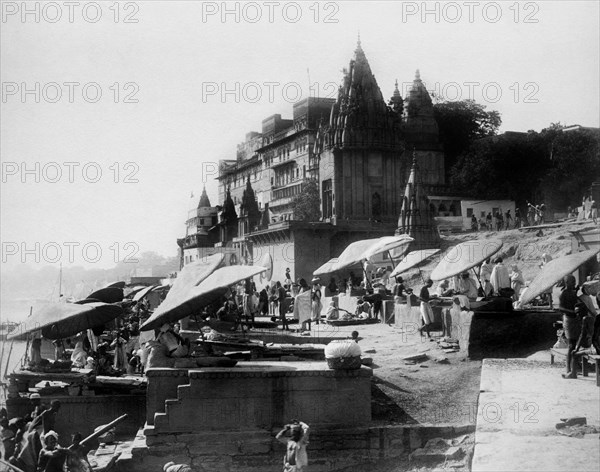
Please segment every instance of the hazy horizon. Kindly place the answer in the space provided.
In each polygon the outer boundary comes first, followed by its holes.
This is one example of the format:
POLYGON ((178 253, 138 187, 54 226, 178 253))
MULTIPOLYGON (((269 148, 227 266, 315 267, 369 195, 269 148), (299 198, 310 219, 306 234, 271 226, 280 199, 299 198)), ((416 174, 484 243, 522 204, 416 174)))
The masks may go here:
POLYGON ((538 131, 554 122, 599 127, 599 2, 480 2, 476 6, 453 2, 280 2, 276 8, 268 2, 154 2, 84 3, 71 10, 61 3, 29 2, 29 13, 21 11, 21 2, 2 2, 1 51, 2 106, 0 127, 2 168, 1 204, 2 275, 20 265, 78 265, 105 268, 149 250, 172 258, 177 252, 176 239, 184 236, 187 211, 196 206, 204 185, 213 205, 217 205, 217 161, 236 158, 236 147, 249 131, 261 131, 261 120, 276 113, 290 119, 293 103, 309 96, 333 97, 355 49, 359 31, 362 46, 385 100, 391 97, 397 79, 404 98, 417 69, 429 90, 450 100, 472 98, 503 115, 501 131, 538 131))

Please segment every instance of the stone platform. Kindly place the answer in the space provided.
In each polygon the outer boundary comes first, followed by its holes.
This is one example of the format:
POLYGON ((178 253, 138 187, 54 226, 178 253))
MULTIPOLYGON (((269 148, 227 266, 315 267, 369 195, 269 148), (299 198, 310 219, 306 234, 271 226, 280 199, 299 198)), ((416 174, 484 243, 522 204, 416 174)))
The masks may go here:
POLYGON ((600 390, 596 385, 595 375, 567 381, 561 377, 565 366, 551 366, 549 362, 515 359, 487 359, 483 361, 472 472, 525 471, 553 472, 574 471, 597 471, 600 461, 599 434, 587 434, 582 438, 570 437, 560 434, 556 428, 561 419, 579 416, 586 417, 588 425, 600 427, 600 390))
POLYGON ((363 366, 356 370, 329 370, 325 362, 261 362, 241 362, 234 368, 212 368, 190 369, 151 368, 147 372, 148 381, 147 410, 148 435, 155 435, 187 432, 232 431, 273 428, 289 422, 293 418, 300 418, 307 423, 317 425, 358 425, 368 423, 371 419, 371 384, 372 370, 363 366))

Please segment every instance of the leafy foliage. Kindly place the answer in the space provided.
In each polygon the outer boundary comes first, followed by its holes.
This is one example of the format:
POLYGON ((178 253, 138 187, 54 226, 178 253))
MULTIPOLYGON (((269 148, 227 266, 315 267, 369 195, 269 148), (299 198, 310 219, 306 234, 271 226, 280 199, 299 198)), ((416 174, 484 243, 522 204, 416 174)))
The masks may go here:
POLYGON ((552 206, 565 208, 569 206, 579 205, 583 196, 594 181, 600 180, 600 131, 581 130, 562 132, 553 129, 541 131, 548 150, 550 165, 545 174, 540 190, 547 202, 552 206))
POLYGON ((502 121, 498 111, 486 111, 485 106, 477 103, 473 100, 464 100, 460 101, 443 101, 433 104, 434 116, 439 126, 440 138, 443 144, 446 157, 445 164, 448 173, 457 161, 458 156, 466 151, 472 143, 479 139, 496 135, 502 121))
POLYGON ((318 221, 321 215, 320 210, 320 204, 321 206, 318 184, 316 180, 309 180, 303 185, 302 192, 294 197, 291 203, 292 208, 294 212, 294 219, 301 221, 318 221))
POLYGON ((476 141, 458 159, 451 171, 451 183, 461 195, 479 198, 507 198, 514 199, 519 207, 527 201, 543 202, 556 209, 563 209, 570 205, 579 204, 583 195, 591 184, 600 174, 600 132, 581 130, 563 132, 560 125, 554 124, 540 133, 531 131, 527 133, 507 133, 503 135, 476 141))

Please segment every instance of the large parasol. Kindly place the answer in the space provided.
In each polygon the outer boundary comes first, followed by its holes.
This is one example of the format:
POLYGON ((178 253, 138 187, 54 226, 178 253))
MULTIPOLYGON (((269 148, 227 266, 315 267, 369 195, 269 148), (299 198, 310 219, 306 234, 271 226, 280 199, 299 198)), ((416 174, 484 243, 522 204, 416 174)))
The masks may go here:
POLYGON ((197 286, 188 287, 187 291, 179 290, 174 293, 172 289, 162 303, 157 308, 151 317, 143 323, 140 329, 144 331, 158 328, 165 323, 176 321, 196 313, 205 306, 223 296, 232 285, 266 271, 266 268, 259 266, 228 266, 216 270, 207 278, 197 286))
POLYGON ((175 297, 182 293, 185 293, 193 287, 197 286, 214 272, 223 262, 225 256, 221 253, 216 253, 188 264, 184 266, 182 270, 178 273, 177 277, 174 281, 168 296, 175 297))
POLYGON ((413 251, 407 254, 396 266, 390 275, 390 277, 394 277, 401 274, 414 267, 418 265, 427 259, 440 251, 440 249, 427 249, 421 250, 413 251))
POLYGON ((152 285, 147 287, 146 287, 139 291, 133 296, 132 300, 136 302, 144 298, 148 293, 160 285, 152 285))
POLYGON ((332 258, 314 271, 312 275, 316 277, 329 274, 335 271, 335 267, 338 262, 338 258, 332 258))
POLYGON ((122 312, 122 308, 117 305, 96 302, 87 304, 49 303, 35 308, 30 316, 15 329, 7 338, 12 339, 34 331, 41 330, 44 337, 48 339, 61 339, 73 336, 84 330, 100 326, 118 317, 122 312))
POLYGON ((114 303, 119 302, 123 300, 124 296, 123 288, 109 286, 98 290, 88 295, 85 299, 95 299, 105 303, 114 303))
POLYGON ((369 259, 374 256, 385 252, 389 252, 393 251, 398 252, 398 249, 402 248, 406 249, 413 240, 413 238, 405 234, 399 235, 382 237, 370 247, 367 251, 365 255, 367 259, 369 259))
POLYGON ((398 236, 388 236, 379 238, 360 240, 350 244, 346 248, 337 259, 337 263, 332 264, 328 272, 322 272, 323 265, 318 269, 319 273, 314 272, 313 275, 324 275, 347 268, 360 263, 365 260, 369 259, 376 255, 406 246, 414 239, 406 235, 400 235, 398 236))
POLYGON ((118 282, 114 282, 107 285, 106 288, 119 288, 124 289, 126 285, 126 282, 122 281, 116 281, 118 282))
POLYGON ((501 249, 503 244, 501 240, 497 239, 481 239, 475 240, 467 241, 451 248, 442 258, 441 262, 436 267, 430 275, 431 280, 436 281, 443 280, 465 272, 481 263, 495 254, 501 249))
POLYGON ((143 285, 138 285, 133 287, 132 287, 127 290, 127 294, 126 297, 129 298, 133 298, 134 295, 140 291, 148 287, 143 285))
POLYGON ((544 265, 540 272, 533 280, 519 301, 521 306, 526 304, 542 293, 544 293, 558 282, 565 276, 570 274, 587 261, 600 252, 600 249, 592 249, 565 256, 551 261, 544 265))

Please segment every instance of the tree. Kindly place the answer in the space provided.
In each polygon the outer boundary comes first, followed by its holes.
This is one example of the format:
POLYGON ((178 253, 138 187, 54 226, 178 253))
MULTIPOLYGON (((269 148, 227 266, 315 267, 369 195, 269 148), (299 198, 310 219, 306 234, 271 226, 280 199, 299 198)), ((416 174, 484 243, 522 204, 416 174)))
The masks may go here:
POLYGON ((580 205, 582 198, 593 182, 598 180, 600 173, 600 131, 584 130, 563 131, 554 127, 551 127, 542 131, 541 135, 545 142, 549 157, 549 166, 544 176, 540 190, 546 204, 554 208, 563 210, 568 206, 580 205))
POLYGON ((292 208, 294 212, 294 219, 301 221, 317 221, 321 218, 320 205, 319 187, 316 180, 309 180, 303 185, 302 192, 294 197, 291 203, 292 208))
POLYGON ((463 100, 461 101, 442 101, 433 105, 434 115, 439 127, 440 140, 444 144, 446 173, 450 174, 452 168, 457 161, 458 156, 467 151, 470 145, 479 139, 496 135, 502 121, 498 111, 486 111, 485 106, 477 103, 473 100, 463 100))
POLYGON ((536 133, 511 133, 495 137, 490 137, 474 142, 465 153, 459 156, 457 162, 451 170, 451 184, 459 194, 466 196, 484 199, 503 199, 507 198, 515 200, 519 206, 529 200, 536 201, 536 193, 539 181, 548 165, 548 157, 543 139, 536 133))
POLYGON ((567 206, 579 205, 584 192, 600 174, 600 132, 587 130, 563 131, 563 127, 553 124, 541 132, 515 133, 507 133, 500 136, 482 139, 473 143, 458 159, 451 171, 451 183, 457 192, 463 195, 481 199, 508 198, 515 200, 518 206, 523 206, 527 200, 536 203, 544 203, 553 211, 564 211, 567 206))

